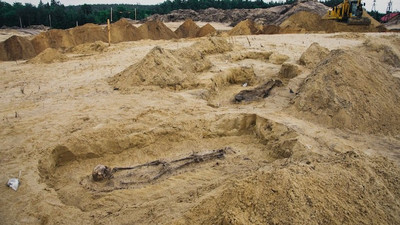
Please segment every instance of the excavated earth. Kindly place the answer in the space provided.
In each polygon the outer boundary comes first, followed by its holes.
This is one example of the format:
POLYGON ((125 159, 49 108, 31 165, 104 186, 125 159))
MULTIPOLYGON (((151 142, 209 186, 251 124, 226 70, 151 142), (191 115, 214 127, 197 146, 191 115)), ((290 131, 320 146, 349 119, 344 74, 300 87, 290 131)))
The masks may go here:
MULTIPOLYGON (((84 43, 62 52, 50 48, 31 60, 0 62, 0 106, 1 110, 0 137, 2 141, 0 148, 1 182, 5 183, 21 171, 19 190, 15 191, 5 185, 0 185, 0 224, 400 224, 400 126, 399 122, 400 78, 400 35, 393 33, 338 33, 334 34, 294 34, 256 35, 165 40, 141 40, 107 45, 102 42, 84 43), (94 168, 99 164, 114 168, 135 167, 127 170, 115 170, 113 176, 101 181, 94 181, 91 175, 94 168), (246 96, 245 101, 234 100, 239 93, 246 96)), ((165 31, 163 35, 192 36, 184 27, 195 27, 188 21, 176 34, 165 31)), ((153 23, 139 29, 146 31, 163 25, 153 23)), ((22 55, 29 55, 32 49, 27 49, 22 55)))

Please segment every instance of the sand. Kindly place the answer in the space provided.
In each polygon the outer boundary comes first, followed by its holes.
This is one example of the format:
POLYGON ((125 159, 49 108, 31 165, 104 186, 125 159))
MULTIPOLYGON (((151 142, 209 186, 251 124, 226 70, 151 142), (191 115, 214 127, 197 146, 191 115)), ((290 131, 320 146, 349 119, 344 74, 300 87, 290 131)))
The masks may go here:
POLYGON ((4 185, 0 185, 0 224, 273 224, 400 224, 400 218, 400 151, 398 94, 399 87, 397 75, 398 34, 382 33, 366 33, 359 37, 333 37, 338 34, 282 34, 170 40, 144 40, 114 44, 101 51, 84 54, 66 51, 67 60, 48 64, 38 64, 15 62, 1 62, 0 103, 1 112, 0 135, 2 142, 0 149, 1 180, 5 183, 21 171, 21 186, 16 192, 4 185), (127 170, 106 181, 98 183, 91 180, 91 174, 96 165, 101 164, 113 167, 133 166, 154 161, 170 162, 195 154, 201 155, 216 149, 230 149, 223 157, 191 163, 174 170, 168 170, 168 163, 158 165, 157 171, 168 171, 156 179, 153 166, 143 167, 139 170, 127 170), (272 89, 268 97, 251 102, 234 103, 234 96, 244 90, 252 90, 270 80, 279 78, 290 64, 298 67, 297 76, 289 75, 283 85, 272 89), (312 69, 299 64, 299 59, 314 42, 331 52, 312 69), (119 91, 109 81, 119 74, 144 76, 146 81, 133 82, 121 80, 119 91), (190 85, 162 86, 158 80, 182 75, 190 85), (288 56, 283 65, 271 63, 271 54, 288 56), (213 88, 218 78, 221 82, 217 89, 213 88))

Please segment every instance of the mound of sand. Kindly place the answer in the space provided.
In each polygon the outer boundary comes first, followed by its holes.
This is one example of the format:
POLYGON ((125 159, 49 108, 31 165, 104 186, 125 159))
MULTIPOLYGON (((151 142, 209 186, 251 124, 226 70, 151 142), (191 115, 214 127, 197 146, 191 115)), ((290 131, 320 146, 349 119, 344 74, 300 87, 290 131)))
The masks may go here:
POLYGON ((125 41, 134 41, 142 39, 142 37, 138 29, 133 25, 132 25, 127 19, 123 18, 111 25, 111 42, 113 43, 117 43, 125 41))
POLYGON ((99 26, 100 25, 92 24, 89 23, 82 26, 79 26, 68 30, 69 32, 73 37, 76 46, 77 45, 87 43, 91 43, 97 41, 109 42, 108 41, 108 34, 107 29, 108 28, 99 26))
POLYGON ((163 23, 159 21, 148 21, 140 26, 138 29, 141 36, 145 39, 159 40, 161 39, 170 40, 168 39, 178 38, 178 36, 172 31, 163 23))
POLYGON ((329 54, 329 50, 328 49, 321 46, 318 43, 314 42, 309 47, 301 56, 299 60, 299 63, 309 68, 313 68, 323 59, 329 54))
POLYGON ((108 44, 104 42, 100 41, 97 41, 93 43, 89 43, 78 45, 72 48, 68 49, 68 53, 69 52, 80 54, 86 54, 102 52, 106 51, 107 47, 108 49, 108 44))
POLYGON ((217 32, 216 30, 211 24, 207 23, 207 24, 200 28, 197 34, 197 37, 202 37, 214 34, 217 32))
POLYGON ((232 50, 232 45, 225 40, 227 39, 220 37, 208 37, 207 39, 197 42, 192 45, 192 48, 202 53, 207 55, 210 54, 214 54, 227 52, 232 50))
POLYGON ((197 85, 196 74, 207 70, 211 67, 211 63, 205 56, 208 54, 222 53, 232 49, 231 45, 223 38, 217 38, 211 37, 204 40, 197 42, 191 46, 175 50, 169 50, 158 47, 153 48, 142 60, 126 69, 109 80, 110 84, 122 90, 130 89, 133 86, 141 84, 146 85, 154 85, 162 87, 170 87, 174 89, 189 88, 197 85))
POLYGON ((395 40, 387 40, 386 43, 381 41, 373 40, 367 40, 363 43, 363 47, 368 53, 369 57, 373 57, 381 62, 391 66, 394 67, 400 67, 400 38, 397 38, 397 44, 395 40))
POLYGON ((9 38, 3 42, 0 43, 0 60, 6 61, 13 60, 24 59, 28 59, 34 57, 36 54, 34 47, 31 42, 27 39, 23 37, 16 36, 14 35, 9 38))
POLYGON ((155 85, 163 88, 170 87, 174 89, 187 88, 195 85, 195 73, 205 70, 211 67, 211 62, 205 59, 201 53, 197 51, 188 51, 191 49, 187 49, 180 51, 175 51, 164 49, 160 47, 155 47, 139 62, 129 67, 109 80, 110 84, 120 89, 125 90, 137 85, 155 85))
POLYGON ((381 30, 380 27, 376 27, 376 26, 372 24, 368 26, 352 25, 348 25, 345 23, 322 19, 320 15, 305 11, 301 11, 295 14, 294 14, 288 18, 280 24, 281 33, 293 33, 316 32, 326 32, 330 33, 335 32, 377 32, 381 30))
POLYGON ((269 58, 269 61, 274 64, 280 65, 287 61, 289 58, 289 56, 275 52, 271 54, 269 58))
POLYGON ((259 34, 263 32, 263 26, 254 22, 254 21, 253 21, 249 19, 242 21, 229 31, 228 34, 233 36, 236 35, 248 35, 259 34))
POLYGON ((359 52, 351 51, 335 50, 330 53, 326 59, 321 62, 299 87, 299 94, 293 100, 295 108, 300 111, 302 115, 309 119, 328 126, 328 127, 343 128, 370 133, 379 133, 397 135, 400 130, 400 106, 398 103, 400 100, 400 80, 392 76, 389 70, 380 63, 370 58, 359 52))
POLYGON ((400 209, 398 199, 400 195, 398 188, 400 177, 400 171, 398 167, 384 158, 372 158, 352 151, 338 153, 334 156, 307 156, 313 160, 302 162, 288 163, 283 161, 273 169, 265 167, 256 171, 250 176, 243 179, 231 181, 205 198, 197 205, 191 209, 180 218, 169 224, 398 224, 400 220, 398 213, 400 209))
POLYGON ((36 64, 40 64, 44 63, 46 64, 56 62, 60 62, 64 61, 68 59, 68 57, 63 54, 58 50, 51 48, 49 48, 43 51, 35 57, 28 61, 30 63, 36 64))
POLYGON ((262 33, 265 34, 278 34, 280 31, 280 27, 275 25, 267 25, 263 26, 263 28, 262 33))
POLYGON ((35 49, 37 54, 38 54, 48 48, 53 48, 57 49, 62 48, 68 48, 72 47, 76 45, 75 37, 70 33, 70 30, 64 30, 54 29, 46 32, 43 32, 36 36, 32 39, 32 43, 35 49))
POLYGON ((284 80, 286 80, 294 78, 300 73, 300 71, 297 65, 288 63, 283 63, 279 72, 279 77, 284 80))
POLYGON ((178 38, 192 38, 197 37, 200 27, 190 19, 188 19, 182 24, 181 24, 175 32, 178 38))

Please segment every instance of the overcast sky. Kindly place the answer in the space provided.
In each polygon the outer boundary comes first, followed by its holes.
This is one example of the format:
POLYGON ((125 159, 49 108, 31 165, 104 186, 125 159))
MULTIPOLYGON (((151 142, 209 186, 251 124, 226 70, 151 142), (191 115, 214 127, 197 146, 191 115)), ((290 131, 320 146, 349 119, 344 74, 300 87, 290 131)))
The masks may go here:
MULTIPOLYGON (((79 0, 60 0, 61 3, 65 5, 80 5, 85 3, 88 4, 109 4, 113 3, 118 4, 118 3, 133 4, 137 4, 148 5, 161 3, 165 0, 130 0, 132 1, 126 0, 83 0, 85 1, 79 0)), ((387 5, 389 1, 390 0, 376 0, 376 8, 378 11, 383 13, 386 12, 387 5)), ((10 3, 11 4, 15 2, 28 3, 30 3, 34 5, 38 5, 39 1, 40 0, 1 0, 1 1, 10 3)), ((392 0, 392 6, 393 10, 398 11, 400 11, 400 0, 392 0)), ((365 8, 369 11, 371 10, 373 2, 373 0, 363 0, 366 4, 365 8)), ((44 3, 50 2, 50 0, 42 0, 43 4, 44 3)), ((267 2, 270 0, 264 1, 267 2)))

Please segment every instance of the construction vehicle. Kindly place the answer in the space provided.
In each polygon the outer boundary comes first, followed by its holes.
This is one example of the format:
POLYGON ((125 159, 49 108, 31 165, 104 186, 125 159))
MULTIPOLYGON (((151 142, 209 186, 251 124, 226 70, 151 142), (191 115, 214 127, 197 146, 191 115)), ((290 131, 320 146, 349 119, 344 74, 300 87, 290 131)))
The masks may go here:
POLYGON ((335 20, 343 22, 344 22, 350 25, 367 25, 371 24, 371 20, 368 18, 362 16, 363 14, 363 6, 365 6, 365 3, 362 3, 361 0, 344 0, 343 2, 336 6, 330 9, 329 10, 327 14, 322 19, 335 20))

